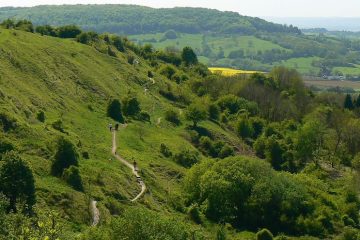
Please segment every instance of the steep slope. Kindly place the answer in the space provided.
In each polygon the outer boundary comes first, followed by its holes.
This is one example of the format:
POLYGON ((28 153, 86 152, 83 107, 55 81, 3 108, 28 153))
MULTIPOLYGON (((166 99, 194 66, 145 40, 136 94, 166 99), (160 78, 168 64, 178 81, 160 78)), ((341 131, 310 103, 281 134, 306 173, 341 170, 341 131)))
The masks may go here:
MULTIPOLYGON (((151 116, 151 123, 131 121, 127 128, 120 130, 117 136, 118 153, 129 161, 136 159, 143 178, 147 185, 147 195, 138 200, 154 209, 169 208, 164 203, 169 201, 169 188, 176 196, 179 186, 178 181, 184 174, 185 169, 171 160, 162 157, 159 153, 160 144, 165 143, 175 151, 182 149, 195 149, 184 137, 187 133, 185 126, 175 127, 167 123, 155 124, 157 119, 163 116, 164 111, 169 108, 178 108, 158 94, 159 89, 172 83, 154 71, 154 81, 147 77, 148 71, 153 69, 140 59, 140 63, 133 65, 128 63, 127 57, 134 54, 130 52, 124 53, 117 52, 117 57, 111 57, 98 51, 94 48, 71 40, 66 40, 13 30, 0 29, 0 113, 4 114, 11 121, 16 122, 14 129, 1 133, 1 137, 14 143, 16 149, 30 165, 35 175, 38 207, 46 209, 54 209, 60 212, 63 219, 68 219, 76 229, 89 225, 92 221, 92 214, 89 208, 91 199, 96 200, 101 215, 100 221, 107 221, 111 215, 118 214, 123 204, 128 204, 140 192, 135 178, 129 169, 111 155, 112 137, 108 129, 108 123, 114 121, 106 117, 106 110, 109 100, 113 98, 123 99, 128 96, 136 96, 142 106, 151 116), (81 156, 80 171, 84 187, 84 192, 75 190, 60 178, 51 176, 50 171, 56 148, 56 141, 61 135, 75 143, 81 156), (37 120, 37 114, 42 111, 45 113, 45 124, 37 120)), ((208 122, 210 128, 217 132, 226 134, 218 125, 208 122)), ((240 142, 235 135, 227 134, 234 142, 240 142)))

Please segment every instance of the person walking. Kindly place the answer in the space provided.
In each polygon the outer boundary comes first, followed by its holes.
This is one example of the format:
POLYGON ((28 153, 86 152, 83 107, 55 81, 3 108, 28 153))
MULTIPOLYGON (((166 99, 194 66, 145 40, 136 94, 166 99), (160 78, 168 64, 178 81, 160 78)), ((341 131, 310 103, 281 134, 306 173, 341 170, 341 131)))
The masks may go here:
POLYGON ((109 127, 110 133, 112 130, 112 125, 113 124, 109 123, 109 127))

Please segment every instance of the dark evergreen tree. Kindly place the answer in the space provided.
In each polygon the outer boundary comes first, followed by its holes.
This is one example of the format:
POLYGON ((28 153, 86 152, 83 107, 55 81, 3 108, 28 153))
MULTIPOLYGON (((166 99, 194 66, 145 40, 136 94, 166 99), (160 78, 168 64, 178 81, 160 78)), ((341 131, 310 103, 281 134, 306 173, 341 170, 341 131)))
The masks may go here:
POLYGON ((193 65, 197 64, 198 62, 198 61, 197 57, 195 53, 191 47, 185 47, 182 52, 181 57, 182 55, 182 59, 186 66, 193 65))
POLYGON ((64 170, 70 167, 71 166, 78 166, 78 162, 79 156, 74 145, 68 140, 63 137, 59 139, 57 148, 58 148, 56 153, 54 162, 53 162, 51 171, 53 175, 58 177, 62 176, 64 170))
POLYGON ((30 212, 32 208, 36 201, 35 192, 34 178, 31 170, 26 163, 22 160, 20 156, 13 151, 12 151, 5 154, 2 160, 4 162, 1 166, 0 171, 0 190, 9 200, 9 211, 17 212, 17 204, 21 203, 25 205, 23 205, 24 211, 30 212))
POLYGON ((360 94, 359 94, 355 102, 355 107, 358 108, 360 107, 360 94))
POLYGON ((122 109, 120 101, 117 99, 113 99, 109 104, 107 110, 107 116, 110 117, 116 121, 121 122, 119 123, 124 123, 124 118, 122 113, 122 109))
POLYGON ((137 116, 140 112, 141 111, 140 104, 136 97, 132 97, 128 98, 125 98, 123 101, 123 111, 126 116, 137 116))
POLYGON ((344 108, 346 109, 353 110, 354 108, 353 99, 352 101, 352 96, 349 94, 347 94, 345 98, 344 104, 344 108))

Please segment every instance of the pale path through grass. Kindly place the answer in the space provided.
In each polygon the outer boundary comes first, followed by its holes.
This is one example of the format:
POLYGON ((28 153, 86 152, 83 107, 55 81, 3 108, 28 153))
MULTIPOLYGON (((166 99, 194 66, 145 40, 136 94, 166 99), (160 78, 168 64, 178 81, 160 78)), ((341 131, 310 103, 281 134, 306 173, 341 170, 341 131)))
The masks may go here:
MULTIPOLYGON (((141 190, 139 194, 133 199, 132 198, 131 202, 134 202, 144 195, 144 194, 146 190, 146 186, 144 182, 141 179, 140 175, 139 175, 137 170, 133 165, 123 158, 116 153, 117 146, 116 143, 116 131, 112 131, 113 137, 113 143, 112 152, 113 156, 125 165, 132 170, 132 172, 136 177, 139 181, 139 185, 141 186, 141 190)), ((126 125, 125 126, 126 128, 126 125)))
POLYGON ((91 204, 90 205, 93 218, 92 225, 93 226, 94 226, 98 225, 100 218, 100 212, 96 205, 97 205, 97 201, 93 200, 91 200, 91 204))

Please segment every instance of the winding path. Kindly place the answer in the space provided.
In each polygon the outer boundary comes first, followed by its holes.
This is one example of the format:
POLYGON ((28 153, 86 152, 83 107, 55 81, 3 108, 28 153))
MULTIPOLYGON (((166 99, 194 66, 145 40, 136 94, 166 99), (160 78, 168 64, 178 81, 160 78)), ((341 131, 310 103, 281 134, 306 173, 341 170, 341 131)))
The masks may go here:
POLYGON ((141 186, 141 190, 140 193, 133 199, 129 201, 134 202, 136 201, 145 194, 146 190, 146 186, 145 184, 138 173, 138 171, 133 165, 123 158, 116 153, 117 146, 116 143, 116 131, 114 131, 112 132, 113 136, 113 143, 112 152, 113 156, 117 159, 122 163, 132 170, 133 175, 136 176, 140 186, 141 186))

